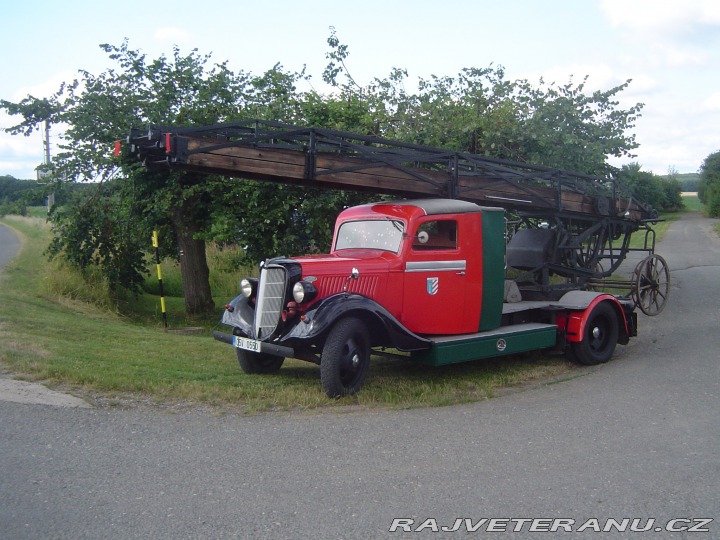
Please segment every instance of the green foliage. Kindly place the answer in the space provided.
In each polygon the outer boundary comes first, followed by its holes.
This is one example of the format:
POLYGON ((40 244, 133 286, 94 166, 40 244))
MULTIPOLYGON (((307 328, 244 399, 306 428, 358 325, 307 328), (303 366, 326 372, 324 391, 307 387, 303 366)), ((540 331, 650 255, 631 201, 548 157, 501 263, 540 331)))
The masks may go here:
POLYGON ((642 171, 639 163, 631 163, 623 166, 617 174, 617 178, 631 189, 635 197, 640 201, 650 205, 658 211, 677 211, 684 207, 681 194, 682 190, 680 182, 672 176, 665 178, 646 171, 642 171))
POLYGON ((706 206, 709 217, 720 217, 720 150, 707 156, 700 168, 700 183, 698 191, 698 195, 700 199, 706 206))
POLYGON ((680 210, 685 206, 682 195, 683 189, 682 185, 678 179, 672 176, 668 178, 658 177, 665 199, 665 206, 659 210, 670 212, 680 210))
POLYGON ((7 198, 0 200, 0 217, 3 217, 7 215, 18 215, 23 216, 27 215, 27 205, 22 201, 11 201, 7 198))
POLYGON ((524 81, 518 89, 518 100, 522 107, 522 128, 518 145, 518 157, 523 161, 585 173, 604 176, 615 170, 607 162, 608 157, 633 157, 630 151, 638 146, 633 135, 626 133, 634 127, 635 120, 639 117, 642 103, 625 110, 618 108, 617 95, 629 86, 630 81, 606 91, 596 91, 589 95, 584 94, 587 75, 582 83, 576 85, 571 82, 555 87, 543 84, 536 88, 524 81))
POLYGON ((147 271, 143 254, 147 240, 143 241, 137 234, 139 220, 133 219, 130 201, 126 194, 125 185, 116 181, 110 181, 96 186, 76 204, 66 206, 54 212, 52 218, 54 236, 47 251, 51 259, 61 254, 72 265, 85 272, 90 272, 94 268, 100 269, 112 291, 117 292, 125 288, 137 293, 147 271))
POLYGON ((32 180, 20 180, 8 175, 0 176, 0 200, 4 200, 15 201, 20 199, 29 192, 37 188, 38 184, 32 180))

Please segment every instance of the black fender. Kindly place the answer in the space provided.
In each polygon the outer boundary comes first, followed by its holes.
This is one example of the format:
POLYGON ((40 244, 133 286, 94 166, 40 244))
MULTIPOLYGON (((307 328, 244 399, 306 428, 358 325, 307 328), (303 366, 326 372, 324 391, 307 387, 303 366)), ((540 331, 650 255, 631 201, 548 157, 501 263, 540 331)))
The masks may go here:
POLYGON ((375 301, 361 295, 348 293, 338 293, 323 300, 315 307, 305 312, 303 321, 297 324, 278 340, 284 343, 310 342, 316 344, 322 344, 330 329, 342 318, 350 316, 356 317, 366 323, 373 340, 373 346, 385 346, 408 352, 427 349, 431 347, 431 341, 415 334, 406 328, 388 311, 375 301))
POLYGON ((228 304, 221 318, 221 323, 230 326, 234 327, 240 331, 233 334, 249 337, 254 337, 253 331, 254 313, 254 309, 250 306, 247 298, 242 295, 238 295, 232 300, 228 304))

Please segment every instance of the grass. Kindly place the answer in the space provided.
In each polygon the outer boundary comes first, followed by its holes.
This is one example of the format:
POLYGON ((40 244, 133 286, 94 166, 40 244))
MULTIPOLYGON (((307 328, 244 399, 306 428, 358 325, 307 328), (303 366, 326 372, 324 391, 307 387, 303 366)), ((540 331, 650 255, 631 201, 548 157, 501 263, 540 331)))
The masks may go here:
POLYGON ((685 205, 686 210, 692 212, 698 212, 700 213, 705 211, 705 205, 701 202, 696 193, 691 195, 687 195, 683 197, 683 201, 685 205))
MULTIPOLYGON (((575 375, 578 369, 563 358, 536 354, 436 368, 414 364, 410 361, 374 358, 366 385, 358 395, 337 400, 327 398, 319 386, 319 367, 297 360, 287 360, 277 376, 246 375, 239 369, 232 348, 209 337, 219 317, 200 321, 184 317, 181 298, 167 298, 171 326, 200 325, 205 329, 197 335, 181 335, 161 330, 158 297, 148 294, 116 304, 112 302, 106 286, 97 275, 82 276, 58 262, 47 263, 43 255, 50 234, 44 218, 9 216, 1 221, 21 233, 21 251, 0 275, 0 364, 18 377, 61 387, 100 403, 121 404, 138 400, 174 406, 203 404, 246 413, 281 410, 345 410, 351 408, 403 408, 450 405, 491 398, 509 389, 575 375)), ((214 290, 220 291, 216 303, 222 305, 236 292, 237 274, 228 273, 214 280, 214 290)), ((172 263, 163 263, 163 281, 175 279, 172 263)), ((211 252, 210 260, 217 266, 222 254, 211 252)))
MULTIPOLYGON (((156 277, 148 276, 144 295, 114 301, 100 275, 82 275, 59 262, 48 262, 43 255, 50 234, 43 209, 30 209, 30 217, 9 216, 1 221, 21 233, 22 250, 0 275, 0 364, 18 377, 68 389, 99 403, 120 404, 139 401, 170 405, 205 405, 247 413, 283 410, 350 410, 358 408, 404 408, 453 405, 492 398, 509 390, 578 376, 582 371, 561 357, 537 353, 441 367, 422 366, 407 360, 373 359, 368 380, 358 395, 337 400, 327 398, 320 388, 318 367, 298 360, 287 360, 278 375, 246 375, 239 369, 232 348, 210 338, 222 311, 207 319, 194 319, 184 315, 178 266, 172 261, 162 261, 162 271, 170 329, 196 325, 203 330, 192 336, 163 331, 156 277)), ((236 294, 240 272, 229 271, 227 261, 234 253, 212 248, 208 252, 215 303, 221 306, 236 294)), ((676 215, 654 227, 659 239, 676 215)), ((690 211, 700 211, 695 202, 686 200, 690 211)))

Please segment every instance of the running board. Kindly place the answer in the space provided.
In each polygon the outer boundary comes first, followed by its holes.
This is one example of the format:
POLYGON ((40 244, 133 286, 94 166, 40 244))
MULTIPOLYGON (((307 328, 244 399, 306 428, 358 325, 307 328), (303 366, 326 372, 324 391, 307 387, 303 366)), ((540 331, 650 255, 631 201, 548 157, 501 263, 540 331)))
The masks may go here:
POLYGON ((416 351, 411 354, 411 359, 421 363, 437 366, 507 355, 533 350, 544 349, 554 347, 557 342, 557 326, 552 324, 531 323, 499 327, 490 331, 472 334, 449 336, 434 336, 429 338, 432 343, 431 349, 424 351, 416 351))

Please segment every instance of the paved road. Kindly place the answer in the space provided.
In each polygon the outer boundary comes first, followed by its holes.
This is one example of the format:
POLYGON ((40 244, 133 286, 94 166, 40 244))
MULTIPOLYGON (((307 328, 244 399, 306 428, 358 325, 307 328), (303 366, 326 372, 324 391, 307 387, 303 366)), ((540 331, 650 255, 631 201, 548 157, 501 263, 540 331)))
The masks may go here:
POLYGON ((0 269, 15 256, 19 248, 18 238, 13 231, 0 223, 0 269))
MULTIPOLYGON (((672 267, 672 300, 660 318, 640 317, 640 337, 618 350, 615 360, 576 379, 467 406, 410 411, 264 415, 252 417, 190 413, 172 414, 149 410, 75 409, 0 402, 0 537, 13 539, 245 538, 352 539, 425 537, 433 527, 452 526, 456 518, 536 518, 572 520, 590 531, 610 519, 637 518, 636 528, 652 527, 638 538, 720 538, 720 365, 717 352, 720 348, 720 241, 711 235, 706 221, 692 217, 673 225, 659 250, 672 267), (711 532, 655 532, 671 519, 703 519, 715 520, 699 527, 711 532), (426 524, 423 534, 388 533, 393 518, 414 519, 413 528, 426 524)), ((530 532, 527 522, 504 522, 507 530, 522 524, 520 533, 472 533, 480 538, 608 538, 624 534, 530 532)), ((697 526, 700 522, 672 522, 672 527, 697 526)), ((536 529, 548 529, 548 522, 536 522, 536 529)))

